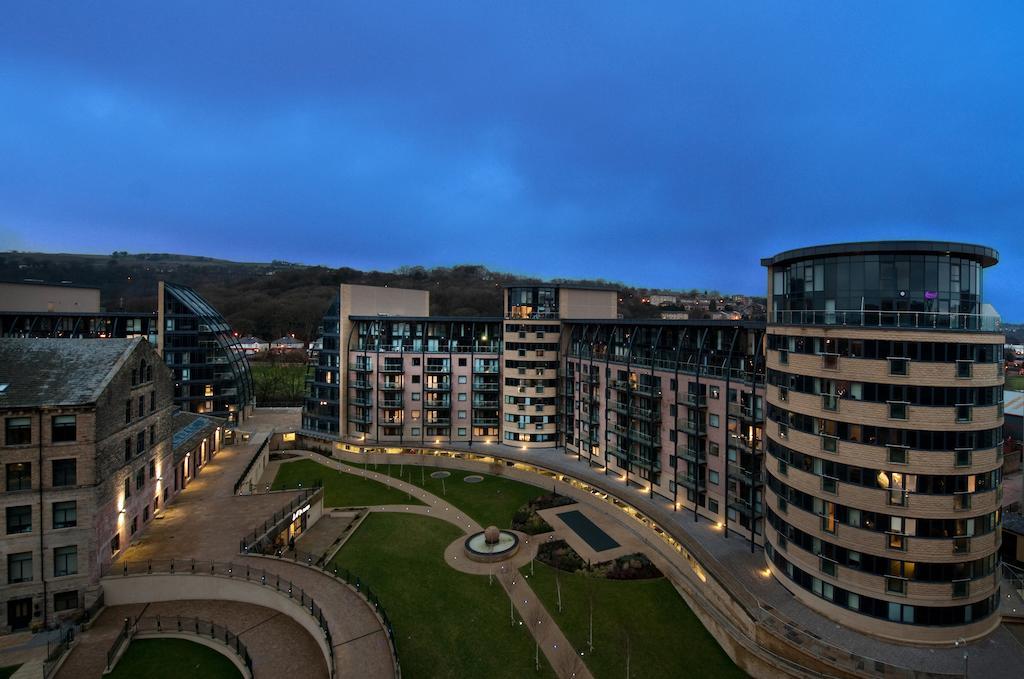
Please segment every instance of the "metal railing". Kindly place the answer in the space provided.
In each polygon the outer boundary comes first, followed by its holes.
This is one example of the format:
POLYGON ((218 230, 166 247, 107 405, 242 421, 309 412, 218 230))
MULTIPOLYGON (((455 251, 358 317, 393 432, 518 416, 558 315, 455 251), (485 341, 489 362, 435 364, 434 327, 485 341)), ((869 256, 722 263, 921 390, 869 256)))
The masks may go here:
POLYGON ((107 672, 111 671, 123 646, 130 643, 137 634, 191 634, 220 642, 233 651, 239 658, 252 676, 253 672, 253 660, 247 648, 237 635, 225 626, 195 617, 167 616, 157 616, 141 618, 125 618, 122 628, 107 653, 107 672))
MULTIPOLYGON (((148 560, 144 562, 134 562, 124 561, 120 570, 122 576, 153 575, 189 575, 240 579, 247 582, 270 588, 294 601, 313 617, 324 634, 329 654, 329 671, 334 676, 334 647, 328 622, 319 605, 299 586, 275 573, 253 567, 247 563, 187 560, 171 560, 148 560)), ((108 654, 108 667, 116 653, 119 643, 117 639, 108 654)), ((130 625, 120 632, 118 638, 123 644, 122 635, 130 634, 130 625)), ((108 573, 108 577, 116 575, 116 570, 108 573)))
POLYGON ((267 435, 254 454, 246 465, 239 477, 236 481, 233 488, 233 494, 238 494, 240 489, 244 484, 247 477, 268 445, 270 440, 270 435, 267 435))
POLYGON ((995 332, 1000 330, 1001 320, 999 316, 994 314, 977 314, 946 312, 908 311, 841 310, 773 310, 769 317, 771 323, 786 325, 832 325, 866 327, 879 327, 983 331, 995 332))
POLYGON ((269 539, 269 534, 278 532, 280 526, 285 523, 289 523, 295 518, 293 512, 299 507, 315 501, 317 495, 323 493, 322 481, 317 480, 312 487, 307 489, 263 522, 262 526, 257 528, 240 540, 240 552, 245 553, 256 551, 262 553, 262 544, 269 539))

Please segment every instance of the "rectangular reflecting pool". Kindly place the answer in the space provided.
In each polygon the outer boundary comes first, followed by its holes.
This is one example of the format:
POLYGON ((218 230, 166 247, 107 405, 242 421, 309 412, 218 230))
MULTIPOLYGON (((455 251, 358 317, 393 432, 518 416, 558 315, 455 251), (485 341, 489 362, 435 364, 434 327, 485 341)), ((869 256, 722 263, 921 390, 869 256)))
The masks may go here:
POLYGON ((583 539, 593 550, 598 552, 619 547, 617 542, 577 509, 557 514, 560 519, 583 539))

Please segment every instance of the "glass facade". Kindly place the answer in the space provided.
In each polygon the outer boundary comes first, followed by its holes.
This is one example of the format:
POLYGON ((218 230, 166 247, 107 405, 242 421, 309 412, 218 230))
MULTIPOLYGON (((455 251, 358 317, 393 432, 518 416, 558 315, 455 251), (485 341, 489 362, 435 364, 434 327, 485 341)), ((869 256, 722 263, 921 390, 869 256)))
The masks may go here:
POLYGON ((318 328, 320 348, 315 350, 307 365, 305 398, 302 414, 302 428, 307 431, 334 436, 339 434, 340 354, 340 298, 336 297, 324 315, 318 328))
POLYGON ((203 298, 191 288, 164 282, 162 320, 164 361, 171 370, 175 388, 175 403, 186 411, 226 418, 231 424, 237 424, 246 408, 254 405, 253 383, 248 362, 243 350, 224 318, 203 298))

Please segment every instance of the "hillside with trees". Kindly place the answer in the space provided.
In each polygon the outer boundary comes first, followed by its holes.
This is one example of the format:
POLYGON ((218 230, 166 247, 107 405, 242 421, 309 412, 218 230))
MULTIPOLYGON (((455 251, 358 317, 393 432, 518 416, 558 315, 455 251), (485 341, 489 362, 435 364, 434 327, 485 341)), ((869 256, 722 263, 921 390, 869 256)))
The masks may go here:
MULTIPOLYGON (((209 300, 239 333, 272 339, 291 333, 304 340, 311 339, 322 316, 342 283, 430 290, 431 315, 490 316, 501 315, 501 289, 505 285, 539 280, 490 270, 478 265, 427 268, 407 265, 390 272, 311 266, 280 261, 265 263, 245 263, 202 257, 168 254, 131 254, 124 252, 100 255, 0 252, 0 276, 7 281, 32 280, 69 283, 100 288, 102 303, 107 310, 155 311, 158 281, 163 280, 189 285, 209 300)), ((577 280, 553 279, 552 283, 608 286, 619 290, 619 312, 626 318, 658 317, 659 309, 641 301, 650 291, 603 280, 577 280)))

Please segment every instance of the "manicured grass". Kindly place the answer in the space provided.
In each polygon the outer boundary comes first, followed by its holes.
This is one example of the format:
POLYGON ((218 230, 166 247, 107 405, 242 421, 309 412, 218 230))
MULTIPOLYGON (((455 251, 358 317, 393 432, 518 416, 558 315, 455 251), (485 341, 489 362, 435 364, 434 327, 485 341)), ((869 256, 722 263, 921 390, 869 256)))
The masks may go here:
POLYGON ((197 679, 239 679, 242 675, 230 660, 216 651, 201 644, 179 639, 145 639, 132 641, 112 672, 106 676, 110 679, 135 679, 143 676, 149 679, 178 679, 182 677, 193 677, 197 679))
POLYGON ((456 506, 483 526, 494 525, 503 528, 509 528, 517 509, 547 491, 542 488, 501 477, 474 472, 436 467, 425 467, 392 463, 375 465, 357 464, 353 465, 399 478, 418 486, 456 506), (443 480, 431 478, 430 474, 436 471, 448 471, 451 475, 443 480), (483 476, 484 481, 474 484, 467 483, 462 479, 471 475, 483 476))
POLYGON ((1024 376, 1014 375, 1006 375, 1004 388, 1008 390, 1017 391, 1024 391, 1024 376))
POLYGON ((310 487, 320 480, 325 485, 325 506, 334 507, 366 506, 392 504, 410 504, 423 505, 421 501, 414 499, 410 500, 407 494, 379 482, 335 470, 308 459, 282 463, 272 484, 272 489, 296 488, 301 483, 303 487, 310 487))
POLYGON ((593 578, 560 571, 536 561, 532 577, 529 564, 521 569, 533 589, 575 648, 584 652, 584 661, 596 679, 616 679, 626 676, 626 639, 628 634, 630 652, 629 675, 635 677, 684 677, 741 678, 746 676, 725 653, 665 578, 628 581, 593 578), (588 650, 588 639, 591 593, 593 597, 593 655, 588 650), (556 572, 561 588, 562 613, 557 606, 556 572))
POLYGON ((15 673, 21 666, 20 664, 15 665, 0 667, 0 679, 7 679, 15 673))
POLYGON ((443 563, 443 550, 462 534, 457 527, 438 519, 418 515, 372 513, 349 539, 331 563, 360 575, 380 599, 394 626, 403 679, 485 677, 500 679, 555 676, 541 653, 541 672, 534 671, 534 642, 525 625, 511 625, 509 599, 497 581, 489 585, 487 578, 458 572, 443 563))

